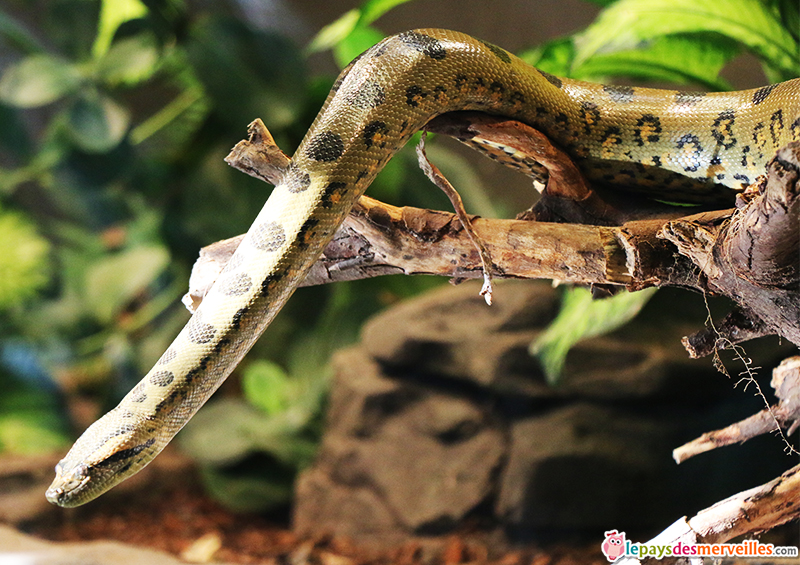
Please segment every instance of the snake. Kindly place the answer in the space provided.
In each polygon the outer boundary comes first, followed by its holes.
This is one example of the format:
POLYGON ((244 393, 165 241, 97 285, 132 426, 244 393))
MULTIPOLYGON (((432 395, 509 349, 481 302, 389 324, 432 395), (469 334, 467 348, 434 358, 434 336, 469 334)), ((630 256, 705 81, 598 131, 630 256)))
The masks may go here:
POLYGON ((193 315, 149 373, 114 408, 90 426, 56 466, 56 477, 46 493, 48 501, 67 508, 88 502, 142 469, 160 452, 229 375, 292 294, 354 204, 389 159, 432 118, 444 113, 468 110, 506 117, 530 125, 567 153, 588 180, 620 190, 640 192, 662 200, 697 203, 720 197, 729 201, 766 171, 766 164, 783 145, 800 139, 800 78, 747 91, 712 93, 597 84, 562 78, 534 68, 504 49, 456 31, 419 29, 390 36, 358 56, 336 79, 328 98, 291 159, 274 171, 274 188, 261 212, 193 315))

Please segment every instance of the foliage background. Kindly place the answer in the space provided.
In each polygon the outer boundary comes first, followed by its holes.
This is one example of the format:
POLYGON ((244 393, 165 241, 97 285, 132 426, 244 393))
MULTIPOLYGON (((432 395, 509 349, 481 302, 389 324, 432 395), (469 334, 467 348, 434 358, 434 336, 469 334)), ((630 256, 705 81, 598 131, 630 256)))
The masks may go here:
MULTIPOLYGON (((501 29, 483 36, 479 24, 453 22, 440 14, 455 10, 469 14, 468 2, 371 0, 348 11, 354 2, 325 4, 339 19, 312 23, 297 15, 313 11, 296 3, 168 0, 7 0, 0 15, 0 451, 16 453, 65 450, 75 435, 129 390, 160 355, 189 316, 178 302, 199 247, 245 231, 267 197, 270 188, 227 167, 222 160, 253 118, 261 116, 287 154, 298 144, 320 107, 340 67, 388 33, 421 26, 453 26, 516 50, 527 61, 555 74, 599 81, 627 79, 685 84, 698 89, 727 89, 800 76, 798 5, 792 0, 602 0, 577 4, 588 28, 541 42, 507 14, 501 29), (749 83, 733 78, 744 51, 762 66, 764 77, 749 83)), ((210 490, 236 509, 265 509, 288 501, 295 471, 310 462, 318 439, 326 389, 326 362, 332 350, 355 339, 359 325, 370 313, 442 281, 390 278, 300 290, 214 402, 202 411, 182 434, 182 446, 199 461, 210 490)), ((434 146, 430 155, 465 196, 469 210, 487 216, 507 216, 520 207, 507 194, 490 196, 476 171, 486 165, 469 163, 449 146, 434 146)), ((388 202, 447 209, 447 201, 416 170, 414 155, 407 151, 392 159, 369 193, 388 202)), ((558 331, 536 350, 556 352, 545 364, 555 376, 567 348, 579 335, 558 331)), ((611 328, 638 312, 642 297, 599 313, 611 328)), ((538 20, 562 20, 566 9, 536 13, 538 2, 509 2, 508 11, 531 11, 538 20)), ((587 313, 587 302, 574 296, 564 319, 587 313)))

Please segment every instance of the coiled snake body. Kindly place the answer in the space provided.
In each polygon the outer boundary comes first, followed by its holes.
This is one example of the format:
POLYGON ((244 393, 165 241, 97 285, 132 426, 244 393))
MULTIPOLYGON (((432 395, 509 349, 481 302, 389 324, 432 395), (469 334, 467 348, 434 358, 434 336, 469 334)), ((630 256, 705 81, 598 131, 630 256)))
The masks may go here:
POLYGON ((322 109, 250 230, 190 321, 145 378, 115 408, 87 429, 56 468, 56 478, 46 494, 50 502, 70 508, 91 500, 147 465, 202 405, 239 362, 295 289, 353 205, 388 159, 433 116, 454 110, 476 110, 520 120, 540 131, 568 153, 589 179, 621 188, 649 192, 658 199, 697 202, 743 188, 764 171, 766 162, 787 142, 800 139, 800 79, 752 90, 711 94, 597 85, 559 78, 534 69, 502 49, 460 33, 433 29, 412 31, 389 37, 363 54, 341 74, 322 109))

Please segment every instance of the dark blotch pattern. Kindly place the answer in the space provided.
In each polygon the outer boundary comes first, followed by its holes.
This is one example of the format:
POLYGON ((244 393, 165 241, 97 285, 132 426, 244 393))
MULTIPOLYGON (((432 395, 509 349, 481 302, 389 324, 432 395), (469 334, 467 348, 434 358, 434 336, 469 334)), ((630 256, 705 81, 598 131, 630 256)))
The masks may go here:
POLYGON ((249 275, 245 273, 239 273, 231 275, 220 281, 218 288, 220 292, 227 296, 240 296, 248 292, 252 286, 252 281, 249 275))
POLYGON ((385 93, 383 87, 373 80, 369 80, 364 81, 354 93, 348 95, 347 100, 351 105, 361 109, 367 109, 374 108, 381 105, 385 100, 385 93))
POLYGON ((621 132, 620 128, 615 126, 611 126, 606 128, 601 137, 601 144, 607 147, 611 145, 618 145, 622 143, 622 139, 621 132))
POLYGON ((736 145, 737 139, 734 137, 732 127, 735 122, 735 113, 733 109, 726 109, 720 113, 713 123, 712 128, 712 136, 717 142, 717 144, 725 149, 730 149, 736 145))
POLYGON ((214 348, 214 353, 219 354, 231 344, 231 343, 230 339, 226 338, 222 338, 219 342, 218 341, 214 348))
POLYGON ((511 64, 511 58, 508 52, 501 48, 495 45, 484 41, 480 42, 486 47, 497 57, 503 62, 507 64, 511 64))
POLYGON ((347 189, 347 184, 343 182, 331 182, 325 189, 321 199, 321 205, 325 208, 331 208, 338 204, 346 193, 347 189))
POLYGON ((324 162, 332 162, 337 160, 344 153, 344 144, 340 135, 330 131, 325 131, 315 136, 308 144, 305 150, 306 155, 312 160, 324 162))
POLYGON ((152 438, 142 444, 128 449, 118 451, 108 457, 104 460, 96 464, 97 467, 124 461, 138 454, 145 449, 151 446, 155 443, 155 438, 152 438))
POLYGON ((273 252, 280 248, 285 242, 285 233, 282 226, 275 222, 270 221, 261 224, 252 230, 252 242, 253 246, 260 250, 268 252, 273 252))
POLYGON ((300 245, 306 247, 310 245, 311 241, 316 240, 316 228, 320 221, 314 218, 309 218, 299 230, 297 238, 300 245))
POLYGON ((293 163, 291 163, 284 177, 283 182, 288 190, 293 193, 299 193, 305 191, 310 185, 310 178, 309 174, 301 170, 293 163))
POLYGON ((261 286, 261 292, 262 296, 267 296, 272 293, 275 289, 278 282, 282 279, 282 275, 278 273, 274 273, 263 280, 261 286))
POLYGON ((637 120, 634 130, 634 140, 639 146, 643 146, 649 143, 655 143, 659 141, 662 128, 659 118, 652 114, 645 114, 637 120))
POLYGON ((177 351, 171 348, 168 348, 155 365, 164 365, 172 361, 177 355, 177 351))
POLYGON ((758 89, 754 92, 753 99, 753 104, 757 105, 764 101, 769 95, 777 85, 770 85, 758 89))
POLYGON ((584 133, 590 134, 593 128, 597 126, 601 119, 601 114, 596 104, 584 101, 581 104, 583 128, 584 128, 584 133))
POLYGON ((147 398, 145 391, 144 393, 145 383, 141 381, 131 392, 130 401, 132 402, 139 403, 144 402, 147 398))
POLYGON ((422 88, 417 85, 413 85, 406 88, 407 105, 414 107, 418 107, 420 103, 427 97, 428 93, 423 90, 422 88))
POLYGON ((439 40, 429 36, 416 32, 410 31, 397 35, 402 42, 415 50, 424 54, 436 60, 443 60, 446 56, 446 50, 439 40))
POLYGON ((168 371, 160 371, 152 374, 149 378, 149 382, 154 385, 164 387, 168 385, 173 382, 174 376, 172 372, 168 371))
POLYGON ((384 137, 389 134, 389 129, 384 121, 376 120, 369 123, 364 127, 363 134, 365 144, 369 149, 374 145, 383 149, 386 145, 384 137))
POLYGON ((242 318, 248 313, 248 308, 244 307, 237 311, 234 315, 232 321, 232 327, 238 330, 241 324, 242 318))
POLYGON ((557 88, 561 89, 563 84, 562 80, 559 77, 538 69, 536 69, 546 80, 557 88))
POLYGON ((769 129, 772 142, 774 146, 777 146, 780 142, 781 135, 784 127, 783 118, 783 113, 780 108, 771 115, 769 129))
POLYGON ((688 172, 695 172, 700 168, 702 151, 703 151, 699 138, 693 134, 684 134, 676 143, 676 147, 680 150, 684 151, 684 154, 688 156, 689 162, 688 164, 684 165, 684 170, 688 172))
POLYGON ((700 92, 696 92, 680 91, 676 93, 675 100, 676 104, 689 106, 697 104, 701 100, 706 96, 706 93, 700 92))
POLYGON ((633 100, 635 92, 634 88, 629 86, 624 86, 604 85, 603 89, 614 102, 623 104, 631 102, 633 100))
POLYGON ((204 344, 210 342, 213 338, 217 330, 212 325, 204 323, 197 312, 187 324, 188 336, 189 341, 199 344, 204 344))

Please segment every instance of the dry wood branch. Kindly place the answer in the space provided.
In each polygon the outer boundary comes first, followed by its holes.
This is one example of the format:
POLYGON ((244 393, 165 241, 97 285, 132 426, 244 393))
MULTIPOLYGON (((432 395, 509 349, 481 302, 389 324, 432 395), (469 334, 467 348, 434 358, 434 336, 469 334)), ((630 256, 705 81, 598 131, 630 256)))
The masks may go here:
POLYGON ((424 132, 416 149, 420 167, 429 179, 446 194, 451 203, 464 231, 478 251, 483 271, 484 283, 480 292, 485 298, 488 305, 492 305, 492 270, 494 266, 489 252, 475 232, 470 219, 464 207, 461 197, 455 189, 436 166, 431 163, 425 152, 425 139, 428 132, 424 132))
POLYGON ((757 194, 747 203, 742 198, 731 218, 723 222, 686 219, 669 222, 664 228, 663 237, 675 243, 680 253, 693 261, 703 273, 710 291, 728 296, 739 305, 738 318, 730 320, 716 338, 707 330, 684 339, 690 352, 696 356, 710 353, 716 347, 724 347, 727 342, 735 343, 751 335, 778 334, 800 345, 800 143, 794 142, 783 148, 769 164, 767 178, 756 189, 757 194))
MULTIPOLYGON (((775 479, 764 484, 736 494, 701 511, 691 518, 682 518, 667 528, 659 535, 647 542, 648 545, 674 545, 680 542, 684 544, 701 544, 724 543, 737 537, 758 534, 800 518, 800 464, 787 471, 775 479)), ((622 565, 634 565, 642 562, 632 558, 624 558, 616 562, 622 565)), ((644 560, 648 563, 676 563, 672 560, 644 560)), ((701 563, 701 559, 695 559, 689 563, 701 563)))
POLYGON ((698 542, 707 543, 721 543, 737 537, 766 531, 800 517, 800 464, 769 482, 730 497, 700 512, 688 521, 689 526, 698 535, 698 542))
POLYGON ((792 357, 784 360, 774 371, 771 385, 780 401, 777 405, 773 406, 728 427, 704 434, 700 437, 674 450, 673 456, 678 464, 691 457, 716 448, 746 441, 752 438, 790 425, 789 434, 793 432, 800 417, 800 357, 792 357))
MULTIPOLYGON (((475 231, 486 246, 504 278, 545 278, 583 284, 623 285, 632 290, 665 285, 701 288, 693 266, 684 258, 676 256, 674 246, 656 236, 664 223, 655 220, 632 222, 619 228, 545 223, 514 220, 489 220, 478 218, 472 221, 475 231)), ((363 196, 312 269, 302 285, 306 286, 392 274, 430 274, 464 279, 483 277, 481 257, 454 214, 407 207, 397 208, 363 196)), ((238 244, 240 238, 232 238, 204 248, 192 274, 189 302, 196 306, 238 244)))

